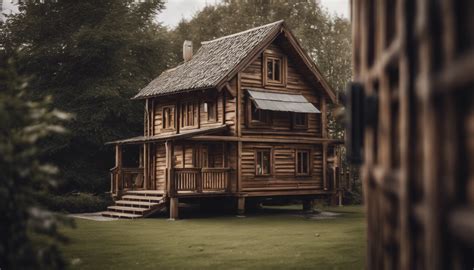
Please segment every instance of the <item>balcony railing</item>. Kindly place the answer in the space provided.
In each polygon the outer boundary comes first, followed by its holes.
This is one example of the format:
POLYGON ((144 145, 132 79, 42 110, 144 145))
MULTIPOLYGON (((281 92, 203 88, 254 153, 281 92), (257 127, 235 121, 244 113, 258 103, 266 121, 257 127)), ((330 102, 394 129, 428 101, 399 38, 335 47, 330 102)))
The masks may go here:
POLYGON ((171 187, 172 192, 179 193, 189 192, 193 193, 212 192, 226 192, 230 191, 229 174, 229 168, 174 168, 174 179, 173 183, 171 187))
POLYGON ((144 184, 144 179, 143 168, 119 168, 115 167, 110 170, 111 174, 111 193, 115 195, 119 195, 125 190, 142 189, 144 184))

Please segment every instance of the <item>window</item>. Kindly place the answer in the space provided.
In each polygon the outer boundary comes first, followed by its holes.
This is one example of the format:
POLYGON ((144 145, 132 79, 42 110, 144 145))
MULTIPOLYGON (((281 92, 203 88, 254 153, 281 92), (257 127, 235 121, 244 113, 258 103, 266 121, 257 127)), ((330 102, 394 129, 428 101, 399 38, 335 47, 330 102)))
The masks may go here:
POLYGON ((307 127, 307 123, 308 121, 307 114, 303 113, 294 113, 293 116, 293 128, 300 129, 308 128, 307 127))
POLYGON ((195 107, 193 102, 186 102, 181 104, 181 118, 180 116, 181 127, 195 126, 195 107))
POLYGON ((270 124, 271 120, 271 113, 270 111, 262 110, 258 109, 255 105, 251 100, 249 100, 250 104, 250 108, 251 112, 250 111, 251 122, 254 124, 270 124))
POLYGON ((283 56, 270 54, 264 54, 264 64, 263 68, 264 74, 264 85, 269 84, 274 84, 281 85, 285 84, 286 80, 286 75, 285 77, 286 69, 286 65, 285 67, 286 60, 283 56))
POLYGON ((262 149, 256 151, 256 174, 257 176, 261 176, 270 175, 271 173, 271 149, 262 149))
POLYGON ((173 108, 171 107, 164 107, 162 113, 162 128, 165 129, 170 129, 174 128, 174 121, 173 108))
POLYGON ((307 150, 297 150, 296 153, 296 175, 309 175, 310 168, 310 164, 309 151, 307 150))
POLYGON ((217 119, 217 102, 215 101, 207 101, 203 103, 203 110, 206 114, 207 112, 207 121, 209 122, 218 120, 217 119))

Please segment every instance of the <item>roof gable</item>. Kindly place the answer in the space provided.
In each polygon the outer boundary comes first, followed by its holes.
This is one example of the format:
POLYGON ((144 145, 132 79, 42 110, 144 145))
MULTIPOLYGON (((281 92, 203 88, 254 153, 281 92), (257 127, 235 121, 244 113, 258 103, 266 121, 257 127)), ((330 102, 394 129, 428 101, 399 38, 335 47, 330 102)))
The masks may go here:
POLYGON ((215 88, 220 88, 230 79, 243 69, 260 53, 281 33, 287 38, 292 47, 297 53, 310 71, 314 78, 322 87, 333 102, 335 102, 335 97, 334 93, 312 60, 304 51, 297 40, 287 28, 283 20, 272 23, 227 36, 222 37, 214 40, 202 42, 202 45, 191 59, 174 68, 164 71, 162 74, 152 81, 135 96, 134 99, 140 99, 202 89, 215 88))

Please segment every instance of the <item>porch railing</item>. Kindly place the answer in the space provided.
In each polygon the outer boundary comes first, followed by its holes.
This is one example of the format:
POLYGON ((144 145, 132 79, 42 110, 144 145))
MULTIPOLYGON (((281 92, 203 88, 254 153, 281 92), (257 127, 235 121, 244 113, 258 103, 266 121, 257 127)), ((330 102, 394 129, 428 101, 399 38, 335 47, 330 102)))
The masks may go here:
POLYGON ((144 175, 143 168, 121 168, 115 167, 110 170, 111 176, 111 193, 114 195, 119 195, 125 190, 130 190, 143 188, 144 184, 144 175))
POLYGON ((172 187, 172 192, 192 192, 199 193, 209 191, 220 192, 228 192, 230 189, 229 176, 229 168, 174 168, 174 179, 172 187))

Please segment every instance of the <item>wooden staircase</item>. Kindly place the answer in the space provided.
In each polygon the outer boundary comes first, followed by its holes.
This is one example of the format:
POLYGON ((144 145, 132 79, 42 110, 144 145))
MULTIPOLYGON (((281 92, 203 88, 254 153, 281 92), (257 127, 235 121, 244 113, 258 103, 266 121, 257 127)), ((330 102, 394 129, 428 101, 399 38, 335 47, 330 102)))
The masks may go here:
POLYGON ((131 219, 140 218, 146 217, 162 209, 166 206, 166 202, 161 191, 149 190, 138 190, 136 191, 127 191, 119 200, 115 201, 115 205, 108 207, 107 211, 102 212, 102 216, 108 217, 121 218, 131 219))

